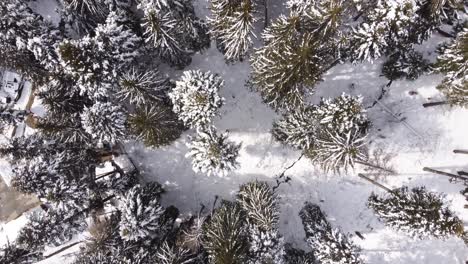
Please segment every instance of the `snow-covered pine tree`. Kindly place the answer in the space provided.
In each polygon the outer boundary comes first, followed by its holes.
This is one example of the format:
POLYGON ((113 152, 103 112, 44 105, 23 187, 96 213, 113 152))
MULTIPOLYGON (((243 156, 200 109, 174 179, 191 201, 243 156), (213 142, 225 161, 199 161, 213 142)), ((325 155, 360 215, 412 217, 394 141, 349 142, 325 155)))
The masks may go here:
POLYGON ((151 147, 157 147, 169 144, 178 138, 185 129, 184 125, 178 119, 171 109, 161 104, 160 106, 156 105, 151 106, 149 105, 145 105, 136 109, 136 112, 130 115, 128 120, 130 133, 136 136, 137 139, 143 141, 146 146, 151 147))
POLYGON ((318 106, 316 107, 315 112, 323 128, 342 134, 351 131, 358 131, 359 133, 366 134, 370 124, 365 112, 366 112, 362 104, 362 97, 354 97, 344 93, 338 97, 331 99, 322 99, 318 106))
POLYGON ((218 110, 224 104, 224 99, 218 93, 225 83, 217 74, 213 74, 209 72, 195 71, 192 70, 184 72, 180 80, 176 82, 176 87, 168 94, 172 102, 174 111, 184 123, 184 124, 193 128, 201 127, 209 124, 216 115, 218 110))
POLYGON ((312 249, 314 255, 319 262, 325 264, 358 264, 363 263, 359 255, 360 249, 349 240, 347 236, 337 229, 332 227, 318 205, 306 202, 299 214, 302 220, 304 228, 306 234, 307 242, 312 249))
POLYGON ((127 120, 126 114, 122 108, 109 102, 98 102, 100 101, 94 103, 91 107, 86 107, 81 115, 82 123, 83 127, 88 134, 100 144, 108 144, 112 145, 123 139, 127 132, 126 124, 127 120))
POLYGON ((416 80, 421 75, 430 71, 430 63, 428 60, 424 59, 422 54, 418 52, 413 49, 407 51, 402 51, 392 54, 389 58, 384 64, 382 68, 382 73, 387 79, 391 80, 395 80, 405 78, 409 80, 416 80))
POLYGON ((211 27, 211 34, 216 38, 218 46, 225 55, 226 60, 231 61, 242 60, 250 49, 253 43, 252 38, 255 37, 253 30, 253 24, 256 20, 254 14, 256 5, 253 0, 241 0, 237 1, 221 0, 211 0, 210 9, 212 13, 212 17, 208 21, 211 27))
POLYGON ((43 258, 42 253, 34 251, 20 247, 14 243, 8 243, 0 248, 0 263, 7 264, 33 264, 39 262, 43 258))
POLYGON ((141 241, 158 235, 161 223, 161 218, 164 212, 164 210, 159 203, 160 195, 162 191, 161 186, 155 183, 151 183, 145 186, 137 185, 130 189, 120 203, 119 210, 121 213, 121 220, 119 225, 121 238, 128 241, 141 241))
POLYGON ((468 103, 468 57, 468 28, 465 27, 465 29, 459 33, 454 41, 446 46, 441 48, 441 53, 438 57, 435 66, 435 70, 446 75, 441 84, 437 88, 446 96, 448 104, 455 105, 466 106, 468 103))
POLYGON ((16 240, 16 243, 21 247, 34 251, 42 251, 45 246, 58 246, 70 240, 73 235, 85 229, 86 225, 85 219, 81 217, 69 220, 65 217, 71 213, 50 208, 46 211, 41 210, 32 212, 28 217, 28 221, 24 227, 20 231, 16 240))
MULTIPOLYGON (((108 0, 101 1, 91 0, 59 0, 62 7, 59 11, 61 18, 61 22, 63 26, 67 26, 68 35, 72 35, 70 30, 75 31, 78 35, 82 35, 92 33, 98 24, 104 22, 109 11, 108 0)), ((128 2, 130 1, 124 0, 128 2)))
POLYGON ((65 113, 60 115, 50 114, 50 113, 43 118, 36 119, 36 128, 43 134, 48 137, 59 141, 64 143, 75 144, 83 144, 87 146, 95 144, 90 134, 86 132, 82 125, 81 120, 80 114, 76 113, 65 113))
POLYGON ((246 213, 247 217, 249 244, 249 263, 255 264, 268 263, 283 263, 284 248, 283 239, 278 231, 279 213, 279 208, 278 199, 276 195, 269 185, 265 182, 252 181, 241 186, 237 196, 237 200, 241 207, 246 213))
POLYGON ((156 263, 161 264, 177 264, 192 263, 190 262, 194 260, 193 259, 190 255, 190 254, 189 250, 183 248, 176 245, 172 246, 171 247, 167 241, 165 241, 159 248, 155 256, 156 263))
POLYGON ((272 133, 275 139, 286 144, 302 150, 310 148, 315 144, 320 128, 320 120, 317 119, 315 112, 315 107, 298 107, 297 109, 285 113, 280 120, 275 121, 273 124, 272 133))
POLYGON ((305 14, 294 11, 287 17, 282 15, 265 30, 262 36, 265 46, 255 51, 251 59, 252 69, 250 84, 259 92, 266 103, 276 109, 293 109, 303 104, 303 97, 308 92, 312 92, 316 83, 320 81, 324 72, 339 61, 341 42, 341 19, 344 14, 343 2, 338 0, 328 0, 323 3, 315 5, 305 14))
POLYGON ((0 157, 4 158, 13 163, 22 159, 30 159, 41 154, 46 154, 55 153, 55 151, 59 151, 59 147, 52 143, 45 140, 43 136, 38 133, 36 133, 30 136, 15 137, 10 139, 5 143, 0 146, 0 157))
POLYGON ((465 235, 462 221, 444 203, 444 198, 441 194, 430 192, 424 187, 417 187, 410 190, 407 186, 393 190, 386 195, 380 196, 373 193, 368 200, 368 205, 385 224, 416 237, 432 237, 444 238, 450 236, 457 236, 464 237, 465 235))
POLYGON ((188 143, 189 151, 186 156, 192 158, 192 166, 194 171, 204 173, 209 176, 211 175, 224 176, 232 170, 236 169, 239 165, 237 159, 241 145, 228 141, 228 133, 218 134, 214 127, 209 127, 197 130, 197 135, 195 138, 191 138, 191 142, 188 143))
POLYGON ((226 201, 222 201, 221 206, 215 210, 208 222, 204 227, 205 233, 203 244, 209 255, 209 264, 242 264, 246 263, 248 251, 248 243, 246 229, 245 213, 237 203, 226 201))
POLYGON ((305 155, 312 160, 312 162, 320 166, 325 172, 332 171, 337 172, 341 170, 347 171, 350 168, 354 168, 355 161, 363 161, 367 160, 367 143, 365 140, 365 135, 355 130, 339 133, 325 129, 324 129, 318 137, 316 144, 311 148, 305 150, 305 155))
POLYGON ((418 19, 416 2, 412 0, 388 0, 390 1, 377 0, 370 6, 373 8, 367 8, 363 16, 363 20, 361 24, 353 29, 353 34, 350 35, 350 49, 348 55, 353 62, 362 61, 372 61, 386 54, 390 54, 402 48, 406 48, 414 42, 411 39, 413 33, 411 29, 418 19))
POLYGON ((310 253, 307 253, 302 250, 296 249, 287 244, 285 247, 285 264, 315 264, 317 263, 313 254, 309 252, 310 253))
POLYGON ((117 88, 118 90, 116 94, 117 98, 121 101, 127 101, 138 107, 142 107, 146 104, 156 101, 165 101, 170 87, 169 78, 163 77, 157 69, 149 70, 140 70, 133 67, 131 69, 127 69, 119 78, 117 88))
POLYGON ((173 66, 182 67, 188 65, 191 61, 190 55, 209 46, 209 38, 207 32, 207 28, 203 21, 202 21, 195 16, 193 5, 190 0, 164 1, 143 0, 139 3, 138 8, 144 11, 145 21, 142 25, 145 31, 146 42, 150 43, 159 57, 166 62, 173 66))

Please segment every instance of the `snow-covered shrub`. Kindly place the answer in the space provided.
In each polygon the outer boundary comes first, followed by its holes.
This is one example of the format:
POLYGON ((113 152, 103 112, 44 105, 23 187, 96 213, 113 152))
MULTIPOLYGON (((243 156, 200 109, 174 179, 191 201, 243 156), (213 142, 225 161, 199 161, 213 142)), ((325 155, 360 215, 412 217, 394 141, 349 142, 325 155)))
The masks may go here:
POLYGON ((353 131, 346 132, 343 134, 332 132, 325 130, 318 140, 316 145, 312 148, 310 148, 305 151, 305 155, 311 159, 315 163, 319 165, 324 171, 338 171, 342 169, 346 170, 350 168, 354 168, 355 161, 365 161, 367 158, 367 151, 365 137, 359 134, 359 132, 353 131))
POLYGON ((144 71, 133 68, 129 70, 125 71, 119 79, 118 86, 118 91, 116 94, 117 98, 122 101, 127 100, 138 107, 156 101, 163 101, 169 88, 169 83, 167 78, 161 76, 158 70, 144 71))
POLYGON ((463 222, 444 204, 443 195, 427 191, 425 187, 417 187, 410 190, 406 187, 395 189, 390 193, 380 197, 373 193, 368 200, 368 205, 385 224, 402 231, 417 237, 428 237, 432 236, 442 238, 454 235, 459 236, 464 236, 463 222))
POLYGON ((228 141, 228 133, 217 134, 215 127, 209 127, 204 129, 198 129, 196 138, 191 138, 191 142, 188 143, 189 151, 186 156, 192 158, 192 164, 194 171, 205 173, 208 175, 216 174, 214 175, 225 176, 228 172, 237 168, 239 164, 236 160, 238 156, 241 145, 228 141))
POLYGON ((362 263, 359 254, 360 249, 355 245, 339 230, 332 227, 318 205, 306 202, 305 206, 301 209, 300 214, 306 235, 307 241, 319 263, 328 264, 358 264, 362 263))
POLYGON ((205 226, 205 237, 203 243, 209 255, 210 264, 242 264, 246 263, 248 250, 248 244, 245 226, 245 214, 238 204, 226 201, 223 201, 220 207, 216 209, 210 220, 205 226))
POLYGON ((224 82, 218 75, 207 72, 189 70, 184 72, 180 80, 176 82, 176 87, 168 94, 174 106, 173 110, 186 125, 193 128, 202 126, 210 123, 213 118, 217 115, 218 109, 224 104, 224 99, 218 94, 219 89, 223 87, 224 82))
POLYGON ((129 241, 137 241, 151 237, 157 234, 160 227, 160 219, 164 211, 159 202, 159 195, 161 191, 160 185, 152 183, 144 187, 137 185, 130 189, 122 200, 119 206, 119 211, 121 212, 120 233, 122 239, 129 241))
POLYGON ((84 130, 100 143, 107 144, 114 144, 123 138, 126 134, 126 123, 127 119, 126 114, 122 108, 109 102, 100 102, 98 101, 90 107, 86 107, 81 115, 82 123, 84 130))
POLYGON ((320 127, 320 122, 317 118, 314 108, 305 108, 301 107, 293 111, 287 112, 281 119, 274 122, 272 132, 273 136, 279 141, 299 149, 307 149, 311 147, 315 144, 320 127))
POLYGON ((249 253, 249 264, 256 264, 271 263, 280 264, 284 262, 284 244, 283 237, 279 233, 277 229, 265 230, 258 227, 254 225, 249 225, 248 229, 249 253))
POLYGON ((139 140, 143 141, 146 146, 151 147, 157 147, 168 144, 179 138, 181 134, 185 129, 182 123, 178 119, 171 109, 163 105, 155 105, 151 106, 148 104, 136 109, 136 112, 130 115, 128 120, 130 132, 139 140))
POLYGON ((423 58, 422 54, 411 49, 412 50, 398 52, 391 55, 387 61, 383 65, 382 72, 385 77, 390 80, 395 80, 405 78, 409 80, 416 80, 420 76, 430 70, 429 61, 423 58))
POLYGON ((340 134, 352 131, 366 132, 370 123, 365 113, 365 109, 362 105, 362 97, 354 97, 343 93, 341 96, 331 99, 322 99, 318 107, 316 108, 315 113, 320 121, 321 127, 340 134))
POLYGON ((198 252, 202 245, 204 233, 203 232, 203 226, 206 220, 206 217, 200 216, 195 216, 197 217, 193 217, 188 221, 188 225, 187 227, 183 229, 182 236, 183 237, 182 242, 182 246, 191 250, 191 252, 198 252))

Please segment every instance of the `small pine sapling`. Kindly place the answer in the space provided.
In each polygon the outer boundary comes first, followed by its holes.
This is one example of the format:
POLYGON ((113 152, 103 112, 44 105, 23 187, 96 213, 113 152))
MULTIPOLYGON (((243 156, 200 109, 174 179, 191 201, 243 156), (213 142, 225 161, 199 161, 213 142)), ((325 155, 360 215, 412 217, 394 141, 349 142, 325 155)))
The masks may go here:
POLYGON ((307 202, 301 210, 299 214, 303 222, 307 242, 312 249, 315 256, 319 263, 328 264, 359 264, 363 263, 359 254, 360 249, 350 241, 348 237, 339 230, 332 227, 318 205, 307 202))
POLYGON ((100 144, 110 144, 112 145, 123 139, 126 134, 126 127, 127 117, 124 109, 109 102, 97 102, 90 107, 86 107, 81 115, 82 124, 86 132, 90 134, 92 138, 96 140, 100 144))
POLYGON ((160 185, 152 183, 144 187, 137 185, 130 189, 122 200, 119 206, 119 210, 121 213, 121 220, 119 226, 121 238, 127 241, 141 241, 158 235, 161 223, 161 219, 164 211, 159 202, 159 197, 162 190, 160 185))
POLYGON ((185 129, 184 125, 178 119, 171 109, 163 105, 155 105, 151 106, 147 104, 136 109, 135 113, 131 114, 130 115, 128 120, 130 133, 131 133, 139 140, 143 141, 146 146, 151 147, 157 147, 169 144, 180 137, 180 136, 185 129))
POLYGON ((228 133, 218 134, 213 126, 203 129, 198 129, 196 138, 192 138, 190 143, 188 143, 189 151, 186 156, 192 158, 192 162, 193 170, 197 172, 206 173, 208 176, 213 175, 223 176, 235 169, 239 166, 237 159, 241 145, 228 141, 228 133))
POLYGON ((425 187, 417 187, 410 190, 406 187, 401 188, 395 189, 386 195, 382 196, 373 193, 368 200, 368 205, 384 223, 396 229, 410 234, 415 237, 430 237, 445 238, 449 236, 456 236, 465 237, 463 223, 444 203, 443 195, 427 191, 425 187))
POLYGON ((244 212, 238 204, 227 201, 223 201, 220 207, 216 209, 210 219, 206 224, 204 228, 205 232, 205 236, 203 244, 209 255, 209 264, 244 264, 247 259, 248 247, 248 240, 247 240, 245 216, 244 212))
POLYGON ((169 96, 172 101, 174 111, 184 123, 184 124, 193 128, 200 127, 209 124, 217 114, 218 110, 224 103, 224 99, 218 93, 225 83, 218 75, 207 72, 189 70, 184 72, 180 80, 176 82, 176 86, 169 94, 169 96))

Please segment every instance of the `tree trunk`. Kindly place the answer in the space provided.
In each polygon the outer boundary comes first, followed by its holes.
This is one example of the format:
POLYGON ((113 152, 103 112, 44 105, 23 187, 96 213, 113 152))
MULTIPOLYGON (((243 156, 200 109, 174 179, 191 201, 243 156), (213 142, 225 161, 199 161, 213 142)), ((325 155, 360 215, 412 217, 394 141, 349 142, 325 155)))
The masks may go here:
POLYGON ((437 102, 425 103, 423 105, 424 108, 435 106, 448 104, 448 102, 446 101, 441 101, 437 102))
POLYGON ((425 168, 424 166, 423 171, 434 173, 437 174, 454 178, 464 180, 468 180, 468 178, 463 177, 456 174, 449 173, 433 169, 426 167, 425 168))
POLYGON ((98 180, 102 178, 113 174, 119 171, 116 170, 113 170, 113 171, 105 173, 98 175, 97 174, 95 180, 98 180))
POLYGON ((264 29, 266 29, 267 28, 269 23, 268 10, 268 0, 264 0, 264 29))
POLYGON ((76 245, 85 242, 83 241, 79 241, 75 242, 60 249, 46 256, 45 255, 43 260, 47 259, 64 251, 76 245))
POLYGON ((447 32, 439 28, 437 28, 436 31, 441 35, 445 37, 451 38, 455 38, 457 36, 454 36, 454 35, 447 32))
MULTIPOLYGON (((458 171, 457 173, 458 175, 463 177, 464 176, 468 176, 468 172, 462 171, 458 171)), ((468 181, 468 178, 467 179, 468 181)))
POLYGON ((393 191, 389 188, 379 183, 374 180, 371 179, 363 174, 359 173, 358 176, 364 179, 381 188, 388 192, 393 194, 393 191))
POLYGON ((396 172, 392 170, 376 165, 363 161, 356 161, 354 162, 365 166, 366 166, 378 169, 384 171, 394 174, 396 174, 396 172))
POLYGON ((468 154, 468 151, 466 150, 454 150, 453 152, 456 154, 468 154))

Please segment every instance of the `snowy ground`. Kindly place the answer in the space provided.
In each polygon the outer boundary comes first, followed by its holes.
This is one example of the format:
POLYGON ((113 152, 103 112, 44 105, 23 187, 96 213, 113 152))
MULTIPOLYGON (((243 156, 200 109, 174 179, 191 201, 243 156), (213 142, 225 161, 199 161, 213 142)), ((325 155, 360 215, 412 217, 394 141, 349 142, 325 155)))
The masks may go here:
MULTIPOLYGON (((224 178, 206 176, 192 172, 190 160, 185 158, 187 137, 195 132, 190 130, 170 146, 157 149, 148 149, 137 143, 126 143, 126 149, 144 173, 148 181, 155 180, 164 184, 167 191, 163 198, 166 205, 176 205, 184 214, 197 213, 202 203, 210 209, 216 195, 223 199, 232 199, 240 184, 256 179, 275 183, 275 177, 300 157, 300 152, 284 146, 274 141, 270 133, 273 120, 278 118, 277 114, 262 103, 259 96, 244 86, 250 70, 247 62, 226 65, 222 55, 213 47, 202 54, 195 55, 192 63, 187 69, 199 69, 219 74, 225 81, 225 88, 220 92, 226 99, 226 103, 221 109, 221 116, 214 121, 218 130, 230 130, 230 140, 242 143, 239 160, 240 168, 224 178)), ((443 106, 424 109, 422 103, 442 98, 435 88, 442 76, 433 75, 422 77, 415 81, 394 81, 383 99, 367 111, 374 125, 369 138, 371 149, 380 149, 394 156, 390 162, 399 175, 380 178, 380 182, 390 187, 425 185, 428 189, 445 193, 453 210, 468 224, 468 210, 463 208, 465 201, 460 192, 462 185, 448 182, 448 178, 423 172, 422 168, 427 166, 453 172, 459 169, 468 167, 468 155, 453 154, 453 149, 468 149, 466 134, 468 130, 468 110, 443 106)), ((293 179, 278 188, 282 206, 281 229, 287 241, 305 249, 304 234, 298 213, 304 202, 309 201, 320 204, 332 224, 351 234, 355 242, 361 247, 367 264, 461 264, 468 260, 468 249, 460 239, 455 238, 446 240, 430 239, 420 240, 414 239, 385 227, 366 206, 366 200, 372 191, 383 191, 356 176, 364 171, 362 166, 341 175, 325 174, 311 164, 305 157, 285 174, 293 179), (364 240, 354 235, 355 231, 362 233, 364 240)), ((383 61, 377 61, 373 64, 339 65, 329 71, 310 100, 316 102, 322 97, 335 97, 345 92, 355 95, 362 95, 366 106, 371 106, 388 80, 380 76, 380 68, 383 61)), ((207 15, 207 0, 197 0, 197 13, 202 17, 207 15)), ((420 50, 427 50, 444 39, 436 36, 429 42, 421 45, 420 50)), ((64 258, 57 258, 46 263, 62 263, 64 258)), ((45 14, 49 14, 37 1, 36 6, 45 14)), ((175 78, 181 75, 180 70, 169 74, 175 78)), ((425 54, 430 58, 434 54, 425 54)))

